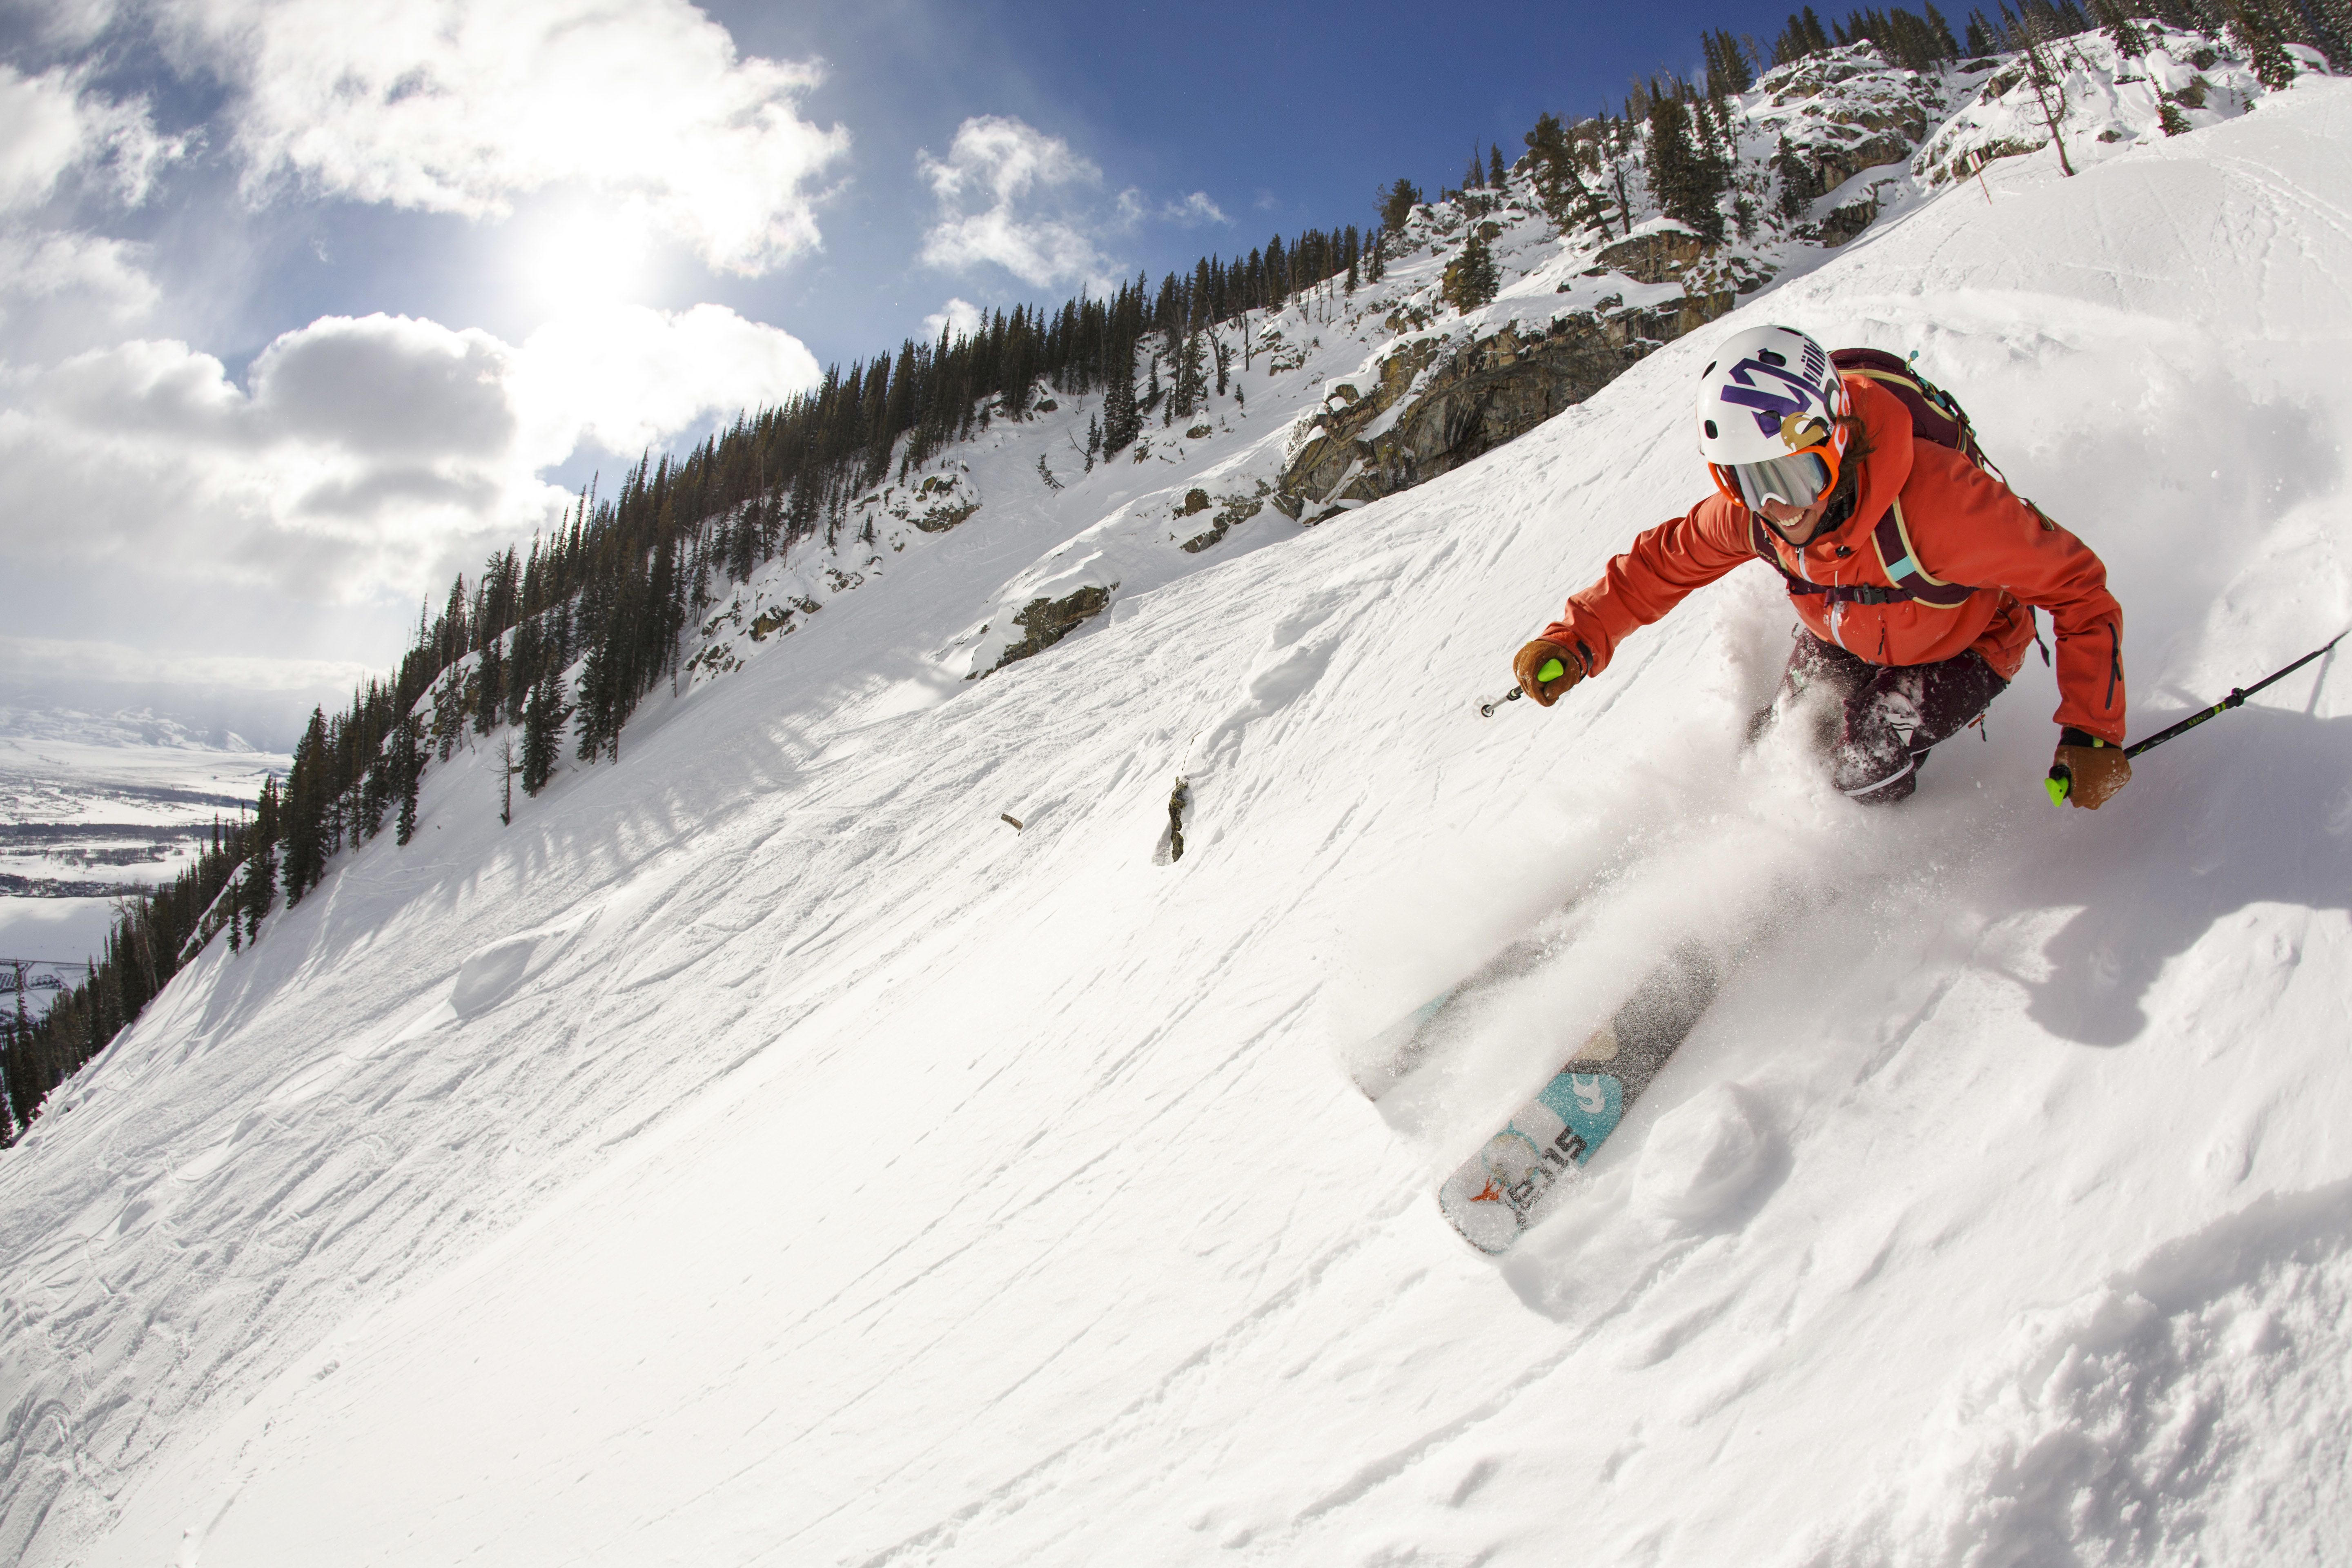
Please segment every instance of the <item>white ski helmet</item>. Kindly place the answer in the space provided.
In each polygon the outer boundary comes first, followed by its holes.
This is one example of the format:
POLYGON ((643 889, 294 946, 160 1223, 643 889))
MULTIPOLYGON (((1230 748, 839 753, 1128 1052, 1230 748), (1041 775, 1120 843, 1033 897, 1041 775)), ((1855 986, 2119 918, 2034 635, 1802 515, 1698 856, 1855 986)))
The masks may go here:
POLYGON ((1696 404, 1702 452, 1718 486, 1728 498, 1757 510, 1769 499, 1807 507, 1835 484, 1849 435, 1836 421, 1849 407, 1843 386, 1828 353, 1810 336, 1789 327, 1762 326, 1745 330, 1724 342, 1702 374, 1696 404))

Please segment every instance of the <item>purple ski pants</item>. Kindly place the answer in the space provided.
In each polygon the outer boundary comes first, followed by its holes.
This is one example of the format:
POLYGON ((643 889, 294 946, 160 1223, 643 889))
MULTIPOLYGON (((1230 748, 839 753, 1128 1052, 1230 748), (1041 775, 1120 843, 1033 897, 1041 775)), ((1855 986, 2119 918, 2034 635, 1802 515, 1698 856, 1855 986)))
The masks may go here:
POLYGON ((1916 788, 1917 773, 1930 749, 1974 721, 2008 684, 1973 650, 1933 664, 1895 667, 1873 664, 1800 628, 1776 700, 1758 719, 1750 736, 1759 736, 1782 715, 1801 707, 1815 726, 1813 739, 1837 789, 1861 803, 1889 804, 1907 798, 1916 788))

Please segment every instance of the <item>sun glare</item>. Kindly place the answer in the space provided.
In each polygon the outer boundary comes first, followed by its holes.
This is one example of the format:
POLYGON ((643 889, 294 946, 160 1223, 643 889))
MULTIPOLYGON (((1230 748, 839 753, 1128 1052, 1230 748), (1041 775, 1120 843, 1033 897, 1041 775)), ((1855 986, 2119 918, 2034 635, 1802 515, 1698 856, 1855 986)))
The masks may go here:
POLYGON ((521 249, 520 265, 523 288, 537 307, 551 316, 567 315, 587 309, 631 301, 645 281, 647 259, 644 223, 625 209, 574 209, 541 219, 521 249))

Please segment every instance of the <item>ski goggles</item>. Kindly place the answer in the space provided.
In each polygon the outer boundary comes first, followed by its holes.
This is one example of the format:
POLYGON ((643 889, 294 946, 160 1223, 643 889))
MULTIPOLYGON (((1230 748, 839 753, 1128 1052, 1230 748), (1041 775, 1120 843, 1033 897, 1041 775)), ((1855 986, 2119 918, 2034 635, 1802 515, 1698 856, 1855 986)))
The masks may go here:
POLYGON ((1838 454, 1827 441, 1790 455, 1748 463, 1721 465, 1709 463, 1709 470, 1719 490, 1727 498, 1760 514, 1767 501, 1777 500, 1801 508, 1809 507, 1834 486, 1839 473, 1838 454))

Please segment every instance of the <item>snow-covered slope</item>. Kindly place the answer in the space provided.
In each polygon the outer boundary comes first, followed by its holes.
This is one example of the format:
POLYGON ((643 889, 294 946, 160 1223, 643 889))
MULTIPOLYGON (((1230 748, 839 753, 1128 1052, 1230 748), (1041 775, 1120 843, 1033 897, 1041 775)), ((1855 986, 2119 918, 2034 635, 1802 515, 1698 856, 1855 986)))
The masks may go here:
POLYGON ((2052 689, 2036 662, 1902 811, 1872 815, 1826 795, 1792 755, 1734 743, 1786 647, 1787 607, 1760 571, 1709 589, 1559 710, 1475 719, 1517 642, 1635 530, 1694 499, 1686 388, 1715 335, 1764 318, 1906 352, 1964 396, 2012 480, 2105 552, 2124 605, 2141 733, 2317 644, 2352 617, 2342 365, 2352 313, 2352 91, 2311 79, 2238 121, 2111 153, 2073 182, 2027 160, 1918 206, 1475 465, 1302 534, 1120 595, 1100 629, 976 683, 936 659, 946 595, 845 592, 729 676, 641 710, 618 766, 569 772, 501 831, 478 753, 434 771, 416 844, 362 850, 241 956, 209 951, 0 1163, 0 1548, 32 1563, 686 1563, 2334 1561, 2352 1551, 2352 1148, 2339 1124, 2352 1080, 2352 709, 2330 664, 2146 759, 2133 788, 2095 816, 2043 801, 2052 689), (1499 1268, 1454 1240, 1430 1192, 1614 997, 1638 952, 1694 921, 1749 933, 1749 959, 1564 1210, 1499 1268), (1347 1044, 1583 886, 1592 940, 1510 999, 1439 1080, 1376 1110, 1348 1082, 1347 1044), (1177 774, 1192 781, 1183 858, 1156 854, 1177 774))

